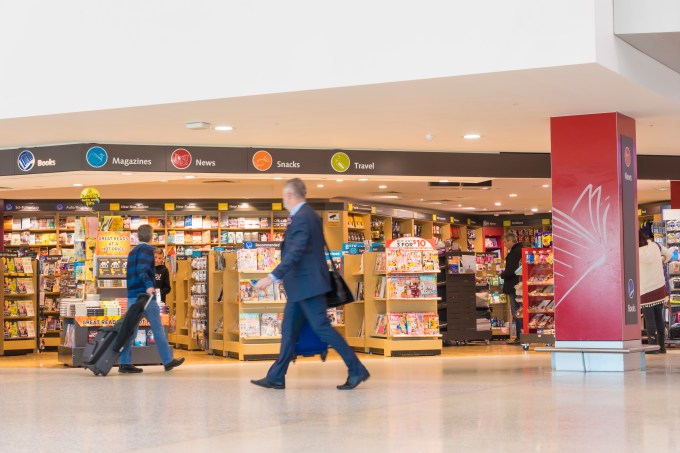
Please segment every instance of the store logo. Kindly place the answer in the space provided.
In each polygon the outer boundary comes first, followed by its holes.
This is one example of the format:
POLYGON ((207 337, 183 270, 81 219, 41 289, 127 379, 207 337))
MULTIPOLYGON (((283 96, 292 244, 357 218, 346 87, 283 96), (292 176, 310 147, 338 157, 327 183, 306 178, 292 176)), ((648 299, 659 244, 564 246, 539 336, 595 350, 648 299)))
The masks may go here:
POLYGON ((626 147, 624 151, 624 158, 626 167, 630 167, 631 163, 631 152, 629 147, 626 147))
POLYGON ((253 156, 252 161, 253 165, 257 170, 262 171, 266 171, 270 169, 272 165, 273 161, 272 157, 270 153, 264 150, 258 150, 253 156))
POLYGON ((351 162, 349 157, 346 153, 342 152, 337 152, 332 156, 331 161, 331 165, 334 170, 341 173, 347 171, 350 167, 351 162))
POLYGON ((35 158, 32 152, 28 150, 23 150, 19 155, 17 161, 18 168, 22 171, 27 172, 33 168, 35 164, 35 158))
POLYGON ((627 283, 628 297, 630 299, 632 299, 634 297, 635 293, 635 284, 633 280, 634 279, 629 279, 627 283))
POLYGON ((13 211, 14 209, 14 205, 10 203, 6 203, 5 206, 5 211, 13 211))
POLYGON ((65 208, 64 204, 59 203, 55 205, 56 210, 59 211, 63 211, 65 208))
POLYGON ((182 148, 174 150, 171 156, 171 162, 176 169, 183 170, 190 166, 192 161, 192 157, 189 151, 182 148))
POLYGON ((94 146, 89 149, 86 154, 86 161, 91 167, 96 168, 101 168, 107 163, 108 159, 108 155, 105 149, 99 146, 94 146))

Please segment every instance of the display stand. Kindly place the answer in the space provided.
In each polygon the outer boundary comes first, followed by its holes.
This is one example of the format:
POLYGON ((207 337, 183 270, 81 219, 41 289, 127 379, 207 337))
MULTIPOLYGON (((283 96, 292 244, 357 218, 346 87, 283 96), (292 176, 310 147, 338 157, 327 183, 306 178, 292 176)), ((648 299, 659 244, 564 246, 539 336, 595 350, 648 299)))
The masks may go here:
POLYGON ((224 355, 224 327, 225 307, 223 290, 224 286, 224 277, 225 261, 224 252, 220 251, 215 251, 211 253, 208 264, 209 266, 209 274, 208 278, 209 284, 208 290, 209 308, 208 315, 209 319, 208 332, 209 336, 208 351, 214 355, 224 355))
POLYGON ((653 224, 654 240, 659 243, 667 247, 673 254, 671 261, 666 264, 667 268, 669 296, 669 302, 664 314, 664 319, 668 321, 667 328, 668 333, 665 338, 666 345, 676 345, 680 344, 680 262, 679 258, 680 242, 680 210, 676 209, 664 209, 662 212, 662 222, 653 224))
POLYGON ((366 352, 365 339, 365 306, 364 295, 366 290, 365 286, 363 260, 365 254, 349 255, 343 255, 343 276, 348 285, 354 292, 355 302, 343 306, 345 327, 344 328, 345 338, 348 344, 355 350, 361 352, 366 352))
POLYGON ((189 317, 190 335, 190 350, 204 350, 208 348, 208 313, 209 309, 208 294, 208 257, 207 252, 195 252, 190 262, 191 274, 189 284, 190 298, 189 317))
POLYGON ((488 301, 489 307, 492 313, 492 339, 501 340, 510 338, 512 321, 512 314, 508 298, 502 291, 502 281, 500 277, 502 269, 502 262, 495 254, 477 253, 475 257, 477 264, 477 279, 479 296, 485 293, 485 297, 488 301))
POLYGON ((186 349, 190 349, 191 340, 190 331, 190 319, 191 315, 190 310, 190 289, 191 269, 190 262, 184 257, 179 257, 176 262, 177 268, 173 282, 173 287, 174 299, 170 308, 170 312, 175 316, 175 331, 169 335, 169 342, 177 348, 186 349))
POLYGON ((39 351, 46 350, 47 348, 56 349, 60 343, 61 320, 59 317, 59 300, 61 297, 61 268, 60 264, 62 259, 61 255, 50 255, 42 258, 39 264, 40 271, 39 284, 39 309, 40 331, 39 351))
POLYGON ((547 346, 555 343, 554 298, 553 253, 552 248, 523 248, 522 256, 523 320, 523 330, 520 339, 524 349, 528 350, 530 343, 543 343, 547 346))
POLYGON ((366 317, 366 346, 370 352, 380 353, 386 356, 428 355, 441 355, 442 343, 437 313, 436 276, 440 271, 436 251, 432 240, 408 237, 387 241, 386 252, 370 252, 364 254, 366 317), (373 269, 372 275, 365 273, 373 269))
POLYGON ((280 350, 281 336, 281 323, 286 302, 282 282, 272 285, 264 293, 259 293, 253 289, 254 282, 268 275, 275 266, 272 262, 266 269, 258 270, 257 261, 239 259, 238 253, 257 253, 257 248, 247 251, 243 250, 236 253, 226 253, 223 289, 223 296, 225 305, 224 328, 224 351, 226 356, 246 360, 264 360, 277 358, 280 350), (250 265, 243 262, 249 261, 250 265))
POLYGON ((1 252, 0 269, 4 290, 1 298, 4 309, 1 320, 4 328, 3 340, 0 346, 0 352, 4 355, 37 352, 37 331, 38 325, 36 292, 38 287, 36 278, 37 270, 36 260, 28 257, 16 257, 15 253, 1 252))

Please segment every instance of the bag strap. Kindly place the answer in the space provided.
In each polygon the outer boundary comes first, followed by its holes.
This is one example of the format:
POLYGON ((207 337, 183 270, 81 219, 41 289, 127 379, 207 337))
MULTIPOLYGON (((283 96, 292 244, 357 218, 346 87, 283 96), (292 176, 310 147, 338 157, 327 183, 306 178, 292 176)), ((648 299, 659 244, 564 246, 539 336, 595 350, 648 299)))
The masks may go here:
POLYGON ((326 241, 325 236, 323 233, 323 227, 322 220, 320 216, 317 216, 318 218, 321 229, 322 235, 324 242, 324 250, 328 255, 329 258, 331 262, 331 265, 333 272, 339 275, 339 272, 335 263, 332 258, 329 247, 328 246, 326 241))

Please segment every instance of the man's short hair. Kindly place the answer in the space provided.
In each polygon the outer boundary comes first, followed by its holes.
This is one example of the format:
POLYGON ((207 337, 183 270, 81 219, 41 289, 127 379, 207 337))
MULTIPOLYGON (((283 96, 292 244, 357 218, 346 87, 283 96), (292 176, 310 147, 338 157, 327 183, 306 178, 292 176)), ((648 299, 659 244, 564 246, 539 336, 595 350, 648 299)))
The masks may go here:
POLYGON ((511 232, 504 234, 504 239, 509 242, 516 243, 518 242, 518 239, 516 234, 511 232))
POLYGON ((151 240, 153 236, 153 227, 150 225, 146 224, 139 226, 138 233, 138 238, 140 242, 142 242, 146 243, 151 242, 151 240))
POLYGON ((306 198, 307 190, 304 182, 299 178, 294 178, 287 181, 284 186, 284 191, 287 190, 291 192, 295 196, 298 198, 306 198))

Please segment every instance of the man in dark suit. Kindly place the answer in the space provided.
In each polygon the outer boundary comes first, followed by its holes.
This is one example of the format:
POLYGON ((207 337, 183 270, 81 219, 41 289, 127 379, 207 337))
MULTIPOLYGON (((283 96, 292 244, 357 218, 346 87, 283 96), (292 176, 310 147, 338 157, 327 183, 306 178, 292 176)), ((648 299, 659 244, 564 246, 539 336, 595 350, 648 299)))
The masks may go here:
POLYGON ((351 390, 370 377, 369 373, 343 338, 331 325, 326 314, 326 295, 331 289, 329 274, 325 256, 323 231, 321 219, 311 207, 306 204, 306 188, 304 182, 297 177, 286 182, 283 191, 283 205, 290 213, 292 220, 286 231, 282 247, 281 263, 268 276, 258 281, 254 289, 261 290, 282 279, 287 296, 282 326, 282 339, 280 353, 278 359, 270 368, 265 378, 251 381, 255 385, 270 388, 281 389, 285 388, 285 377, 289 364, 295 357, 295 348, 301 328, 306 320, 318 336, 338 352, 348 367, 348 377, 346 383, 336 387, 341 390, 351 390))

